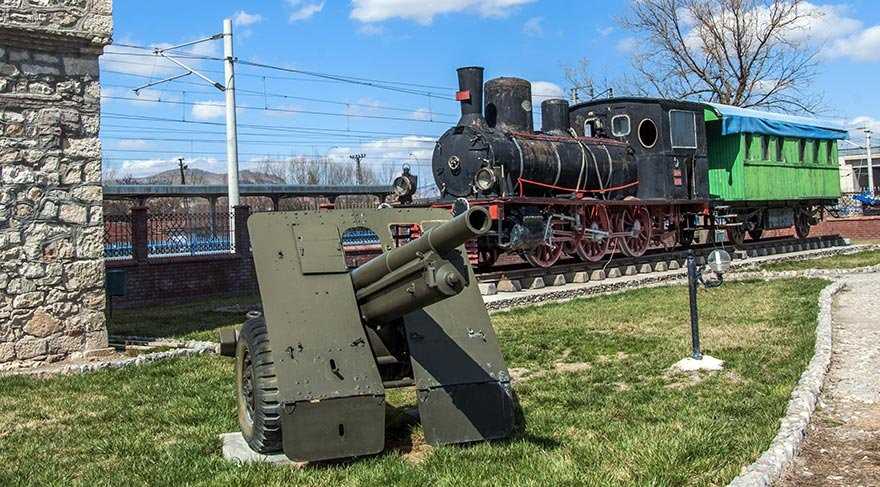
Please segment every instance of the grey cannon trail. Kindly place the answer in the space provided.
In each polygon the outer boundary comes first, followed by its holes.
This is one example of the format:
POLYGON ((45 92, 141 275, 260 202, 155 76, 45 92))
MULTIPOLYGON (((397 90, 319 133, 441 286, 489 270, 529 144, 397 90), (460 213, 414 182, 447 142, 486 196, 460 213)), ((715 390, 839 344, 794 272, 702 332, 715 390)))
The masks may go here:
POLYGON ((508 437, 513 431, 515 404, 508 371, 462 244, 489 231, 492 222, 486 208, 474 207, 450 220, 448 211, 439 209, 392 209, 262 213, 251 217, 248 224, 264 312, 263 317, 249 320, 238 333, 224 333, 220 340, 227 355, 235 355, 239 423, 244 437, 254 450, 265 453, 281 450, 293 461, 315 461, 374 454, 385 449, 385 388, 414 386, 426 441, 433 445, 463 443, 508 437), (341 236, 349 229, 370 230, 378 236, 384 253, 351 271, 347 265, 341 236), (393 230, 420 226, 423 236, 395 249, 393 230))

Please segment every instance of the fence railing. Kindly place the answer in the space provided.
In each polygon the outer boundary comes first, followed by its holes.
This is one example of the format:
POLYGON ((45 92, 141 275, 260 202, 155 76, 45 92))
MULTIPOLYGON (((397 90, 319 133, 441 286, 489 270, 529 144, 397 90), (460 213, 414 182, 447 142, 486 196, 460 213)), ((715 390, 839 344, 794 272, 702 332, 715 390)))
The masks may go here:
POLYGON ((203 212, 177 212, 171 213, 147 214, 147 250, 148 256, 194 255, 229 252, 231 248, 229 231, 230 213, 224 212, 207 213, 203 212))
POLYGON ((131 215, 104 215, 104 238, 105 258, 110 259, 130 259, 133 255, 131 215))
POLYGON ((831 212, 833 216, 841 218, 860 216, 873 216, 880 215, 880 208, 867 205, 865 205, 855 197, 863 193, 853 192, 850 193, 843 193, 836 207, 831 212))

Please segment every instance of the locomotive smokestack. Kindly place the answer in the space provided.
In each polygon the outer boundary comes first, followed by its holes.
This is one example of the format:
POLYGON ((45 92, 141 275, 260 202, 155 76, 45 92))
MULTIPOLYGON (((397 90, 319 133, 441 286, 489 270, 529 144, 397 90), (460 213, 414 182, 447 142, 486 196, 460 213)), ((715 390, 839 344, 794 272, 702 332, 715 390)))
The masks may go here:
POLYGON ((549 99, 542 102, 541 108, 542 112, 542 132, 554 135, 566 135, 570 126, 569 119, 569 104, 566 100, 560 99, 549 99))
POLYGON ((502 77, 488 81, 485 85, 486 107, 485 118, 489 126, 512 132, 533 132, 531 83, 523 79, 507 77, 502 77))
POLYGON ((458 125, 470 125, 478 120, 482 122, 483 91, 484 67, 464 67, 457 70, 459 82, 459 90, 456 94, 456 100, 460 102, 461 106, 461 118, 458 125))

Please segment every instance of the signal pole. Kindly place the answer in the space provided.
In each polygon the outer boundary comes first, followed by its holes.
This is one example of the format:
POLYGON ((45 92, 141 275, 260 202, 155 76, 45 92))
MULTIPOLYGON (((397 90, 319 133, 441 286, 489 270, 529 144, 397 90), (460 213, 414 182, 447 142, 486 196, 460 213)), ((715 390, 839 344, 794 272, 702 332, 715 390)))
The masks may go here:
POLYGON ((363 177, 362 173, 361 162, 366 156, 363 152, 358 154, 353 154, 349 156, 351 159, 356 161, 356 176, 357 184, 362 186, 363 182, 363 177))
MULTIPOLYGON (((240 205, 239 182, 239 173, 237 139, 237 127, 234 68, 233 29, 231 19, 223 19, 225 91, 227 151, 228 197, 229 212, 231 216, 236 206, 240 205)), ((234 235, 234 218, 230 216, 230 235, 234 235)))
POLYGON ((184 157, 179 157, 178 160, 180 174, 181 182, 182 185, 186 185, 185 175, 185 171, 188 167, 184 162, 184 157))

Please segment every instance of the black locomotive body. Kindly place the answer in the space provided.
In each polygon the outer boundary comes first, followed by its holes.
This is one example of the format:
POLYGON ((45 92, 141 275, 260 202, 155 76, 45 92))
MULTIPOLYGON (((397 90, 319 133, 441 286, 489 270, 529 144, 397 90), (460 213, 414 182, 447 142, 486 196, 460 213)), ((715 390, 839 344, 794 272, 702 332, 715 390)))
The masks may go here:
POLYGON ((483 68, 470 67, 458 69, 460 87, 456 97, 461 103, 461 120, 437 141, 432 162, 433 174, 445 205, 478 203, 489 206, 496 223, 492 233, 478 241, 474 250, 481 264, 490 265, 500 253, 517 253, 535 266, 548 267, 565 254, 596 262, 615 249, 632 256, 642 255, 652 244, 670 246, 691 238, 695 229, 701 226, 708 207, 707 154, 702 110, 696 104, 648 99, 614 99, 571 106, 564 100, 554 99, 542 102, 542 130, 533 130, 531 84, 518 78, 499 78, 483 83, 483 68))

